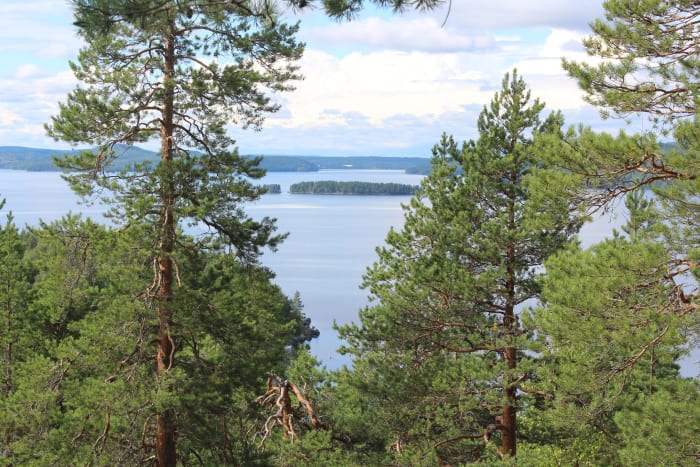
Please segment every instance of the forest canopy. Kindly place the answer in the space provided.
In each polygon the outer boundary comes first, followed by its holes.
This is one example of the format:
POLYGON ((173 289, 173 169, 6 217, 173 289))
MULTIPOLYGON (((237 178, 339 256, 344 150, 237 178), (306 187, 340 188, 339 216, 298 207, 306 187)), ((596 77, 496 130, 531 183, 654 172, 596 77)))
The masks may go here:
POLYGON ((415 195, 419 190, 420 186, 394 183, 373 182, 343 181, 326 180, 324 181, 310 181, 295 183, 290 186, 289 192, 295 194, 317 194, 340 195, 415 195))

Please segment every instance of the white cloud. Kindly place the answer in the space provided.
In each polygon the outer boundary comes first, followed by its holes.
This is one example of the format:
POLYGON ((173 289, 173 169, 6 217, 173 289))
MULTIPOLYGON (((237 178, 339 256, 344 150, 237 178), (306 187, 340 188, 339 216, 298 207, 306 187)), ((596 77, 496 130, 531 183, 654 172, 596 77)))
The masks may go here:
POLYGON ((380 127, 387 125, 387 120, 398 115, 410 115, 434 119, 446 113, 458 111, 463 105, 483 102, 487 94, 480 89, 486 77, 482 71, 473 69, 469 57, 455 53, 429 54, 422 52, 379 51, 365 54, 355 53, 339 58, 317 50, 307 50, 301 66, 306 79, 297 84, 297 89, 283 98, 287 117, 271 119, 268 126, 304 127, 317 125, 322 127, 331 124, 349 124, 349 115, 363 115, 370 124, 380 127))
POLYGON ((584 60, 587 56, 582 46, 582 42, 586 35, 578 32, 569 30, 554 28, 549 35, 541 48, 540 55, 546 57, 555 57, 559 58, 565 56, 579 60, 584 60))
POLYGON ((49 121, 51 116, 58 112, 58 102, 65 100, 66 94, 74 88, 76 82, 71 71, 65 71, 51 75, 37 66, 30 64, 17 67, 14 78, 0 79, 0 120, 4 131, 0 133, 0 145, 8 144, 13 145, 30 145, 44 147, 52 144, 45 136, 43 124, 49 121))
MULTIPOLYGON (((269 117, 261 133, 233 131, 244 152, 277 153, 428 155, 444 130, 460 140, 474 138, 477 114, 499 88, 504 73, 516 66, 533 90, 533 95, 541 98, 552 108, 560 108, 577 117, 591 118, 595 112, 586 112, 576 85, 560 68, 561 56, 582 57, 580 42, 589 22, 602 14, 601 3, 585 0, 574 3, 553 0, 525 3, 513 0, 452 0, 450 14, 444 27, 446 8, 427 14, 412 13, 397 15, 367 10, 351 23, 331 23, 319 12, 303 14, 299 40, 309 43, 300 67, 306 79, 296 84, 298 90, 275 97, 283 105, 281 113, 269 117)), ((0 48, 5 66, 0 74, 0 143, 53 147, 59 144, 45 138, 43 127, 76 84, 66 61, 75 58, 82 41, 76 36, 68 3, 52 0, 0 1, 0 48)))
POLYGON ((571 79, 564 75, 527 74, 522 72, 522 74, 531 90, 533 97, 537 97, 546 104, 548 109, 553 110, 565 110, 569 111, 582 109, 588 105, 582 99, 583 94, 575 82, 571 79))
MULTIPOLYGON (((583 31, 588 30, 588 24, 597 17, 603 16, 602 2, 595 0, 581 0, 573 2, 560 0, 540 0, 527 2, 520 0, 452 0, 447 2, 440 8, 429 14, 441 22, 445 22, 446 27, 461 28, 468 28, 474 30, 543 27, 550 27, 572 29, 583 31)), ((412 13, 407 16, 421 15, 419 13, 412 13)))
POLYGON ((367 47, 374 48, 413 51, 417 50, 438 52, 455 51, 453 52, 481 49, 487 49, 493 47, 495 39, 491 34, 443 28, 435 18, 422 17, 413 19, 401 19, 393 18, 389 20, 377 18, 370 18, 344 23, 305 28, 302 25, 301 34, 303 39, 312 43, 339 46, 346 46, 350 44, 360 44, 367 47))
POLYGON ((23 80, 35 76, 40 73, 40 69, 37 65, 33 64, 22 64, 17 67, 15 73, 15 77, 23 80))
POLYGON ((52 43, 39 45, 35 52, 38 57, 47 58, 71 58, 75 55, 74 53, 79 47, 77 42, 73 43, 65 43, 52 43))
POLYGON ((76 29, 72 24, 72 10, 65 2, 52 0, 36 0, 26 1, 3 0, 0 4, 0 40, 2 44, 4 62, 20 62, 25 61, 29 58, 41 59, 54 58, 61 58, 65 66, 66 61, 75 56, 82 42, 76 34, 76 29))
POLYGON ((0 123, 3 127, 12 125, 19 120, 19 116, 15 113, 0 105, 0 123))
POLYGON ((591 62, 591 58, 586 55, 582 48, 577 49, 571 44, 581 44, 585 34, 574 31, 559 29, 553 29, 534 56, 521 59, 513 65, 525 79, 533 91, 533 95, 544 101, 550 109, 569 110, 579 109, 588 105, 583 101, 583 94, 574 80, 568 76, 561 66, 563 57, 574 60, 591 62))

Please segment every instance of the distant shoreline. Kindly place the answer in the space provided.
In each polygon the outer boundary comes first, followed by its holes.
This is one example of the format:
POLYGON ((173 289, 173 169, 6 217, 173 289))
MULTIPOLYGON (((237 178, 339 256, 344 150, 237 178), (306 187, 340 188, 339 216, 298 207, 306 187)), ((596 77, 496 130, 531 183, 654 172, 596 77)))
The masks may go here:
MULTIPOLYGON (((262 157, 260 167, 270 172, 318 172, 324 170, 401 170, 409 174, 425 175, 430 172, 430 163, 428 157, 381 156, 324 156, 302 155, 243 155, 244 158, 262 157)), ((53 163, 53 156, 70 155, 75 155, 82 150, 65 150, 41 149, 12 146, 0 146, 0 169, 19 170, 24 170, 32 172, 61 172, 53 163)), ((157 153, 132 146, 122 146, 117 148, 119 155, 110 169, 116 172, 127 169, 135 164, 146 162, 157 163, 158 159, 157 153)))

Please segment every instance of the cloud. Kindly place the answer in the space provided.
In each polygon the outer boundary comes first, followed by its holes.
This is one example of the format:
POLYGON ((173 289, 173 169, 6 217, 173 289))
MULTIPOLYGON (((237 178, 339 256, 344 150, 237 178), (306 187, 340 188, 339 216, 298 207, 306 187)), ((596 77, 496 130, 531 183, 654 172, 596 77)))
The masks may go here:
POLYGON ((575 81, 562 74, 558 75, 529 73, 523 71, 522 75, 527 83, 532 92, 533 98, 538 98, 545 103, 548 109, 553 110, 568 110, 566 111, 578 110, 588 106, 583 99, 583 93, 578 87, 575 81))
POLYGON ((37 75, 40 73, 40 69, 37 65, 33 64, 24 64, 17 67, 15 73, 15 77, 23 80, 37 75))
POLYGON ((464 105, 454 111, 443 114, 438 117, 397 114, 387 119, 382 126, 373 125, 361 116, 353 113, 340 115, 340 119, 328 122, 321 129, 317 126, 264 128, 261 132, 253 133, 234 128, 230 129, 243 154, 299 154, 347 156, 352 155, 360 156, 369 155, 429 157, 433 146, 438 142, 443 132, 454 135, 458 142, 476 137, 475 123, 482 105, 464 105), (353 124, 346 123, 353 120, 353 124))
POLYGON ((312 47, 339 47, 346 51, 348 47, 358 47, 364 50, 378 47, 409 51, 414 50, 442 52, 464 50, 489 49, 500 41, 520 42, 526 40, 524 32, 535 29, 564 29, 585 33, 589 32, 589 22, 605 14, 600 2, 566 2, 559 0, 540 0, 536 2, 523 2, 519 0, 451 0, 445 2, 435 10, 427 12, 408 11, 403 14, 392 14, 390 9, 367 8, 351 21, 332 23, 323 20, 323 13, 318 11, 286 15, 289 21, 301 20, 300 37, 312 47))
POLYGON ((380 51, 369 53, 354 53, 338 58, 319 50, 308 50, 300 65, 306 79, 298 83, 295 91, 282 97, 283 108, 287 110, 287 118, 276 118, 269 121, 270 126, 293 127, 327 126, 332 123, 349 125, 357 121, 356 115, 363 115, 369 124, 384 127, 388 125, 388 120, 398 115, 409 115, 434 118, 446 113, 456 111, 466 104, 483 101, 485 96, 481 89, 482 81, 489 78, 472 66, 477 57, 458 54, 430 54, 419 52, 380 51))
POLYGON ((577 109, 585 105, 575 82, 567 76, 561 67, 561 56, 578 59, 586 56, 582 51, 568 52, 572 42, 580 42, 583 34, 573 31, 553 28, 539 43, 510 43, 511 38, 502 41, 507 47, 484 53, 480 50, 465 50, 436 52, 387 50, 379 49, 367 52, 353 52, 339 56, 313 48, 307 50, 301 62, 301 70, 305 77, 294 92, 280 97, 285 114, 270 119, 267 124, 268 128, 304 128, 317 127, 321 132, 334 125, 357 126, 360 119, 378 128, 389 128, 395 126, 399 115, 438 120, 469 105, 485 105, 499 88, 504 73, 516 68, 533 90, 533 95, 542 99, 553 109, 577 109))
MULTIPOLYGON (((598 113, 583 104, 576 83, 561 70, 561 56, 584 60, 580 43, 590 21, 603 15, 599 2, 570 3, 554 0, 525 3, 508 0, 452 0, 446 24, 447 7, 427 14, 394 15, 388 10, 364 10, 354 22, 332 23, 318 11, 301 14, 300 39, 309 45, 300 64, 305 80, 296 83, 296 91, 272 95, 283 109, 266 120, 262 133, 232 129, 232 135, 239 140, 241 152, 355 155, 371 154, 428 156, 444 130, 460 141, 476 137, 476 120, 479 112, 499 88, 504 73, 517 67, 532 89, 552 109, 561 109, 577 118, 595 119, 598 113)), ((0 137, 4 143, 51 147, 59 145, 45 137, 42 124, 58 111, 58 105, 76 85, 66 61, 75 58, 81 43, 72 24, 71 10, 65 2, 50 0, 7 0, 0 3, 0 41, 4 66, 0 74, 0 137)))
POLYGON ((20 119, 16 113, 9 110, 3 106, 0 106, 0 125, 4 127, 12 125, 20 119))
POLYGON ((32 64, 26 64, 16 68, 13 78, 0 79, 0 121, 3 127, 0 133, 0 141, 11 142, 6 144, 16 144, 46 147, 51 145, 51 140, 46 139, 43 124, 49 121, 51 116, 58 112, 58 102, 65 100, 67 93, 73 89, 76 83, 71 71, 64 71, 52 74, 32 64))
POLYGON ((407 20, 395 19, 387 20, 379 18, 373 18, 319 27, 302 28, 300 34, 302 39, 313 44, 322 44, 346 47, 350 44, 359 44, 366 48, 377 48, 407 51, 454 52, 492 48, 497 40, 489 33, 468 33, 464 31, 442 28, 436 19, 423 17, 407 20))
POLYGON ((546 103, 550 109, 567 110, 580 109, 588 105, 583 99, 583 93, 579 88, 575 80, 569 77, 561 66, 562 57, 572 60, 592 62, 591 58, 586 55, 582 47, 573 47, 572 44, 581 44, 584 34, 574 31, 559 29, 553 29, 534 54, 516 61, 513 65, 526 80, 533 92, 533 96, 538 97, 546 103))
POLYGON ((12 62, 26 61, 29 57, 35 57, 39 59, 54 58, 61 58, 63 63, 76 55, 81 43, 72 24, 72 9, 67 7, 64 2, 52 0, 42 0, 22 1, 6 0, 0 3, 0 41, 2 41, 3 59, 5 63, 12 62))
MULTIPOLYGON (((542 0, 526 2, 519 0, 452 0, 447 2, 441 7, 429 14, 430 17, 436 18, 450 28, 467 28, 471 30, 499 30, 515 28, 520 29, 538 27, 548 27, 572 29, 579 31, 589 31, 589 22, 598 17, 602 17, 604 13, 601 2, 587 1, 570 2, 559 0, 542 0)), ((409 13, 409 18, 421 13, 409 13)))
POLYGON ((37 47, 35 52, 38 57, 47 58, 72 58, 79 47, 77 42, 72 44, 64 42, 65 43, 57 43, 41 44, 37 47))

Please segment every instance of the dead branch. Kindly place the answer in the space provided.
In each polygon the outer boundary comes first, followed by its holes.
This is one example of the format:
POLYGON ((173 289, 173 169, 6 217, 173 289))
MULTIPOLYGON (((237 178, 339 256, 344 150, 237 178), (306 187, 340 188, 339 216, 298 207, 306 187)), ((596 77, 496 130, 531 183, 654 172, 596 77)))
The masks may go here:
POLYGON ((656 346, 663 338, 669 329, 670 325, 666 324, 663 328, 660 333, 655 336, 654 339, 644 346, 634 355, 628 358, 621 364, 611 369, 606 377, 606 382, 609 382, 613 380, 615 376, 634 366, 645 354, 656 346))
POLYGON ((67 365, 64 365, 64 359, 60 359, 57 366, 52 369, 51 380, 47 384, 48 389, 53 391, 57 391, 66 375, 69 369, 76 359, 81 358, 81 352, 77 352, 75 357, 70 358, 66 358, 67 365))
POLYGON ((293 382, 287 381, 289 386, 296 396, 298 401, 303 405, 306 410, 307 415, 310 420, 313 427, 319 429, 327 429, 327 426, 316 417, 315 411, 313 407, 306 397, 302 393, 299 389, 293 382))
POLYGON ((294 383, 288 380, 283 380, 277 376, 269 376, 267 383, 267 389, 266 393, 256 398, 254 402, 262 406, 269 405, 277 408, 276 412, 268 417, 263 426, 263 431, 259 434, 262 438, 257 448, 262 449, 277 424, 284 429, 284 438, 294 440, 297 436, 297 430, 296 426, 300 425, 308 429, 327 430, 328 426, 317 418, 315 410, 308 398, 294 383), (292 401, 291 393, 299 404, 295 407, 292 401), (300 410, 305 416, 300 416, 300 410))
POLYGON ((105 447, 107 438, 110 428, 110 409, 109 404, 106 404, 105 426, 102 432, 93 445, 92 449, 97 455, 101 454, 105 447))

